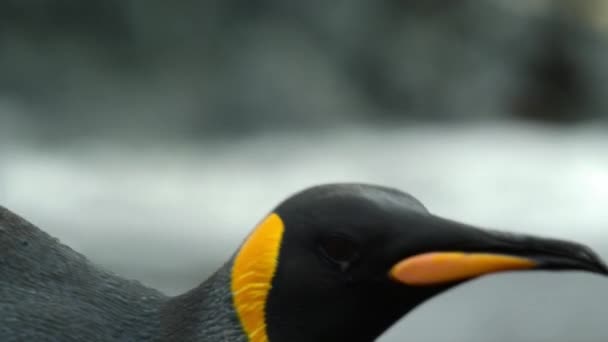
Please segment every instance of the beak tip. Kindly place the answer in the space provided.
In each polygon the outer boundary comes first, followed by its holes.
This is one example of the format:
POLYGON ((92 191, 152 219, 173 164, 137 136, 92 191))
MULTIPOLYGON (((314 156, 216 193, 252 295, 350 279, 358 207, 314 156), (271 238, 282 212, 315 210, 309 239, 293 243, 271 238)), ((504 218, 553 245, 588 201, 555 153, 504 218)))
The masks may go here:
POLYGON ((600 260, 598 264, 598 267, 599 269, 597 273, 604 276, 608 276, 608 267, 605 263, 600 260))
POLYGON ((531 258, 538 261, 539 269, 580 271, 592 273, 605 276, 608 276, 608 266, 600 256, 592 249, 588 246, 578 243, 564 240, 546 239, 537 239, 530 251, 535 255, 531 258))
POLYGON ((583 260, 587 259, 589 266, 589 271, 601 275, 608 276, 608 267, 602 258, 596 253, 588 247, 584 246, 580 254, 583 258, 583 260))

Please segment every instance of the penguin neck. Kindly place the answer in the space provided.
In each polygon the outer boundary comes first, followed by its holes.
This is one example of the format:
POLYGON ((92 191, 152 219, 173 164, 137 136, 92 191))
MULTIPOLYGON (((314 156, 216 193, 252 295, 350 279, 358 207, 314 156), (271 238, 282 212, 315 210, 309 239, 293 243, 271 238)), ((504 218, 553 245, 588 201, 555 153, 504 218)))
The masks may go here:
POLYGON ((230 260, 219 269, 202 284, 186 293, 170 299, 163 309, 162 329, 165 340, 180 340, 187 341, 191 340, 248 342, 234 308, 231 287, 231 271, 233 260, 230 260))

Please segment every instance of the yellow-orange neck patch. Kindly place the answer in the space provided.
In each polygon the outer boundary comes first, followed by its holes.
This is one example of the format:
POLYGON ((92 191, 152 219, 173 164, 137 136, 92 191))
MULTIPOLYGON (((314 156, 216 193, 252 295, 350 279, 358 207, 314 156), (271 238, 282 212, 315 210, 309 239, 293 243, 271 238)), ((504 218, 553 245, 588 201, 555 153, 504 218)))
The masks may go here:
POLYGON ((266 302, 277 266, 280 248, 284 230, 284 225, 278 214, 272 213, 256 227, 243 244, 235 258, 232 270, 231 281, 231 288, 233 296, 233 303, 242 326, 250 342, 268 342, 265 317, 266 302))

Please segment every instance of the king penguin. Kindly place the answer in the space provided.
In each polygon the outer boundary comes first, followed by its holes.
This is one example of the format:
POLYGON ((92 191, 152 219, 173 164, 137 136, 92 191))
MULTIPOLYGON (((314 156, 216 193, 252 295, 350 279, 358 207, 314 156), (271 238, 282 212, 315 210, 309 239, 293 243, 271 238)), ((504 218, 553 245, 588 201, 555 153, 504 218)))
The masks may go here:
POLYGON ((179 296, 170 297, 137 282, 124 279, 91 263, 86 258, 6 209, 0 209, 0 341, 131 341, 330 342, 341 341, 372 342, 393 324, 424 301, 463 282, 497 272, 543 270, 569 270, 608 275, 608 269, 598 256, 587 247, 574 242, 481 229, 432 214, 414 197, 398 190, 369 184, 329 184, 312 187, 287 198, 259 222, 228 261, 199 286, 179 296))

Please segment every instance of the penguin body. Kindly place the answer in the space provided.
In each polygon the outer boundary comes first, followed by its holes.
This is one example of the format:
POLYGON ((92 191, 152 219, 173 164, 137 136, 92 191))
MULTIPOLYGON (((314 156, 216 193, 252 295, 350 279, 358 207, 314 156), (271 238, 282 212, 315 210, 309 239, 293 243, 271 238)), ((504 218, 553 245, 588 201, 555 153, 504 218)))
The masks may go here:
POLYGON ((237 315, 233 305, 233 299, 230 286, 231 282, 231 272, 232 260, 224 265, 202 284, 186 293, 171 299, 164 304, 161 310, 162 316, 162 327, 161 331, 162 341, 182 341, 186 342, 205 341, 222 341, 249 342, 248 337, 244 334, 237 315))
POLYGON ((608 269, 588 247, 572 242, 485 230, 432 215, 416 198, 397 190, 368 184, 332 184, 314 187, 293 195, 279 205, 256 226, 231 258, 203 283, 182 295, 170 297, 137 282, 124 279, 94 265, 81 255, 6 209, 0 208, 0 341, 181 341, 294 342, 373 341, 400 318, 431 297, 466 281, 497 272, 521 270, 575 270, 607 275, 608 269))
POLYGON ((152 340, 160 334, 159 320, 161 303, 167 300, 166 296, 137 282, 124 279, 95 266, 84 257, 6 209, 0 207, 0 341, 139 341, 152 340))
POLYGON ((84 257, 5 208, 0 207, 0 341, 124 341, 223 341, 246 342, 248 338, 243 333, 232 303, 230 288, 230 273, 231 261, 225 264, 200 286, 180 296, 169 297, 136 281, 126 280, 93 264, 84 257))

